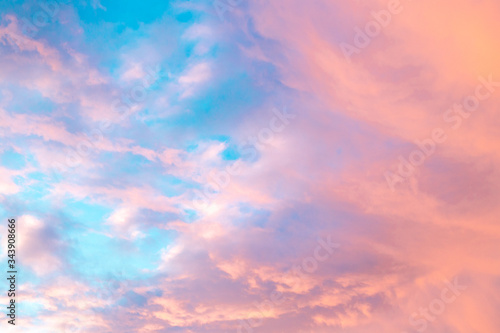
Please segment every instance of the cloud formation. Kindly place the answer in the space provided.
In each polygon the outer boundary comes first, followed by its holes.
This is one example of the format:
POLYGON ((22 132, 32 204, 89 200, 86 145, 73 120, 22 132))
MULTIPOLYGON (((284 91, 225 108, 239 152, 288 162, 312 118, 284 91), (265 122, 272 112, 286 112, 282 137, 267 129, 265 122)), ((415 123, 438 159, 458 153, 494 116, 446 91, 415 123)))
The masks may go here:
MULTIPOLYGON (((0 26, 0 211, 3 222, 12 217, 19 220, 20 303, 24 308, 19 328, 4 324, 6 333, 21 328, 23 332, 298 332, 416 332, 497 333, 500 323, 497 314, 500 304, 499 228, 500 165, 497 107, 500 102, 500 76, 498 39, 500 6, 495 0, 383 1, 223 1, 173 2, 59 3, 59 12, 34 35, 26 34, 26 19, 44 9, 37 2, 3 5, 0 26), (408 166, 417 150, 426 155, 424 162, 408 166), (358 50, 346 55, 345 44, 358 50)), ((0 242, 6 244, 4 225, 0 242)), ((0 259, 8 258, 2 245, 0 259)))

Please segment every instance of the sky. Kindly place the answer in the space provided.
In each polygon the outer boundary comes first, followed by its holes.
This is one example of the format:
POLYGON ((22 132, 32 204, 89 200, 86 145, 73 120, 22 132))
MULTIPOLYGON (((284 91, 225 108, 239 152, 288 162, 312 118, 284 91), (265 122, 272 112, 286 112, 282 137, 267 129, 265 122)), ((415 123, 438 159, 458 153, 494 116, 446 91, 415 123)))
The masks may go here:
POLYGON ((312 0, 209 0, 166 1, 99 0, 0 1, 0 267, 8 273, 8 219, 15 219, 17 281, 15 326, 7 322, 8 280, 0 279, 1 332, 184 333, 375 333, 497 333, 500 329, 500 120, 498 108, 500 104, 500 3, 496 0, 312 0))

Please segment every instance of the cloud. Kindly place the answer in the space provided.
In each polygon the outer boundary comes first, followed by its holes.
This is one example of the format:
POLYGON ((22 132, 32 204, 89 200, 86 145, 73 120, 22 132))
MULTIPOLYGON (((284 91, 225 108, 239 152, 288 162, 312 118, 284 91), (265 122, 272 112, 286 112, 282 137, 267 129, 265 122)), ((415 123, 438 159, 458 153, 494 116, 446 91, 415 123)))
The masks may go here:
POLYGON ((353 41, 358 30, 389 5, 386 1, 347 2, 258 1, 239 4, 222 23, 210 3, 176 3, 162 12, 150 2, 133 15, 148 18, 139 23, 95 2, 92 8, 70 7, 62 25, 55 24, 37 39, 22 35, 21 15, 14 11, 1 17, 0 40, 4 56, 1 61, 0 150, 22 153, 25 163, 18 170, 0 168, 1 216, 18 214, 20 261, 30 275, 21 287, 33 313, 27 314, 25 330, 35 332, 174 332, 251 332, 411 332, 425 321, 427 332, 496 332, 499 282, 499 162, 496 108, 500 99, 496 13, 500 10, 496 1, 443 0, 436 3, 401 1, 403 10, 348 62, 339 44, 353 41), (397 169, 400 156, 407 156, 437 127, 446 131, 447 138, 411 175, 392 190, 387 184, 383 173, 397 169), (475 92, 480 81, 491 76, 491 95, 474 111, 460 118, 461 126, 455 130, 443 114, 475 92), (439 315, 432 308, 442 297, 442 290, 456 278, 468 288, 439 315), (136 85, 142 83, 150 68, 162 70, 140 103, 125 100, 136 85), (323 261, 311 261, 318 253, 318 238, 342 244, 323 261), (272 130, 273 108, 295 115, 282 130, 272 130), (52 174, 54 161, 68 167, 58 178, 52 174), (204 206, 194 204, 200 191, 210 197, 204 206), (127 118, 119 116, 118 103, 129 103, 127 118), (62 27, 79 32, 69 39, 62 27), (101 128, 104 119, 114 125, 107 131, 101 128), (231 176, 227 170, 237 165, 240 170, 231 176), (420 309, 430 308, 431 320, 420 309))

